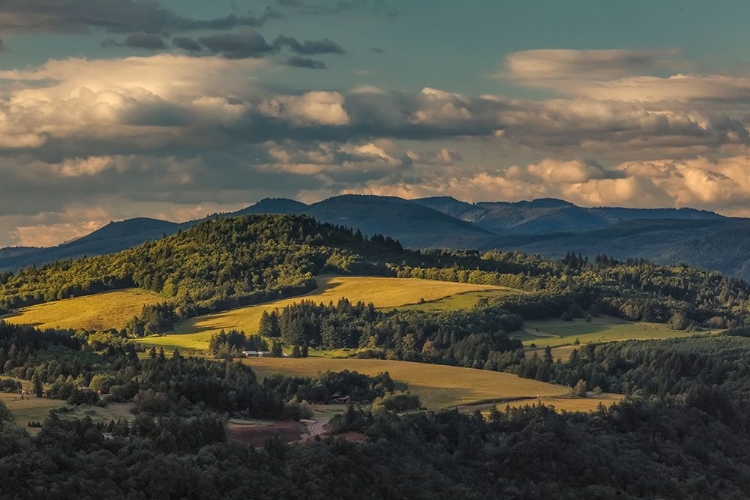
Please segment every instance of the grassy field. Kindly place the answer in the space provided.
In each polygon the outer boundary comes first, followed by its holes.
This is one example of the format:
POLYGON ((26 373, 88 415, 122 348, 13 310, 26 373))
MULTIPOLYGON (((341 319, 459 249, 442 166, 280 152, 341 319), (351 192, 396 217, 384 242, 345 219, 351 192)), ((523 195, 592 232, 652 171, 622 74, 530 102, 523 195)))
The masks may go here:
POLYGON ((591 395, 585 398, 569 397, 545 397, 526 400, 520 400, 507 403, 498 404, 497 407, 500 411, 504 410, 508 405, 512 407, 523 407, 527 405, 537 405, 541 403, 546 406, 554 407, 557 411, 580 412, 591 412, 597 410, 600 404, 608 407, 615 403, 621 402, 623 398, 621 394, 605 393, 598 395, 591 395))
POLYGON ((64 400, 41 398, 26 396, 22 400, 20 395, 0 393, 0 399, 14 415, 16 425, 27 430, 32 435, 39 433, 40 428, 28 428, 28 421, 39 422, 43 423, 52 409, 61 409, 59 416, 63 419, 82 419, 88 416, 95 422, 107 422, 120 419, 131 420, 134 415, 130 412, 133 403, 112 403, 103 408, 88 405, 74 406, 68 406, 64 400))
POLYGON ((250 358, 243 361, 254 368, 260 377, 279 372, 289 375, 312 376, 329 370, 334 371, 349 370, 372 375, 387 371, 394 380, 407 383, 411 392, 419 395, 423 405, 430 409, 444 408, 486 400, 519 398, 532 396, 547 397, 560 396, 568 394, 568 388, 517 377, 511 374, 474 369, 398 361, 389 361, 365 359, 338 359, 316 358, 297 359, 287 358, 250 358))
MULTIPOLYGON (((691 336, 697 332, 672 330, 667 324, 640 322, 630 322, 606 316, 595 318, 588 324, 582 319, 576 319, 571 322, 559 320, 542 320, 525 322, 523 334, 519 335, 525 346, 542 348, 548 346, 554 348, 572 345, 577 339, 582 344, 597 342, 632 340, 645 340, 664 339, 691 336)), ((564 349, 557 349, 557 356, 566 357, 573 348, 564 349)))
POLYGON ((460 293, 446 297, 431 301, 427 301, 422 303, 410 304, 396 307, 401 310, 412 309, 427 311, 452 311, 473 308, 480 300, 491 298, 500 295, 527 293, 523 291, 509 288, 498 287, 490 290, 460 293))
POLYGON ((18 313, 2 318, 7 322, 17 324, 29 324, 41 328, 53 328, 102 330, 112 328, 121 328, 135 316, 140 314, 143 306, 147 304, 154 304, 162 300, 161 296, 154 292, 138 289, 128 289, 46 303, 21 309, 18 313))
POLYGON ((240 308, 191 319, 176 325, 174 333, 161 337, 151 337, 140 340, 145 345, 163 346, 168 349, 178 348, 184 350, 206 350, 210 336, 221 330, 238 329, 250 333, 257 333, 260 318, 263 311, 270 311, 304 300, 326 303, 346 298, 352 302, 372 302, 377 308, 389 308, 419 303, 421 298, 427 301, 433 301, 450 296, 469 292, 506 293, 508 289, 486 285, 477 285, 405 278, 359 277, 328 277, 320 277, 318 289, 305 295, 249 307, 240 308))
POLYGON ((27 430, 31 434, 37 434, 40 429, 27 427, 29 421, 42 422, 48 417, 50 410, 65 406, 66 402, 62 400, 49 399, 25 396, 23 400, 19 394, 12 394, 0 393, 0 399, 14 415, 16 425, 27 430))

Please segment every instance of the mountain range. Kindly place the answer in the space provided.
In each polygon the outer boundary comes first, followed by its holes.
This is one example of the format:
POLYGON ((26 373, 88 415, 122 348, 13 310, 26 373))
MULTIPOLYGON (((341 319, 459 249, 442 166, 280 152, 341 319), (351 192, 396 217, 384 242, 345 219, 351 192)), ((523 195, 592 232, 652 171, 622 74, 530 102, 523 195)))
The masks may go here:
MULTIPOLYGON (((290 199, 267 199, 234 213, 212 215, 218 217, 265 213, 310 215, 320 221, 358 229, 367 235, 384 234, 400 240, 405 247, 430 248, 519 250, 558 259, 570 251, 590 256, 605 254, 620 258, 642 258, 665 264, 687 263, 750 280, 750 219, 730 218, 712 212, 693 209, 635 209, 615 207, 580 207, 562 200, 550 199, 516 202, 490 202, 468 203, 449 197, 437 197, 409 200, 393 197, 357 195, 341 195, 309 205, 290 199)), ((111 253, 171 234, 201 221, 179 223, 147 218, 136 218, 109 224, 82 238, 50 248, 12 247, 0 249, 0 269, 13 270, 30 265, 38 265, 57 260, 111 253)))

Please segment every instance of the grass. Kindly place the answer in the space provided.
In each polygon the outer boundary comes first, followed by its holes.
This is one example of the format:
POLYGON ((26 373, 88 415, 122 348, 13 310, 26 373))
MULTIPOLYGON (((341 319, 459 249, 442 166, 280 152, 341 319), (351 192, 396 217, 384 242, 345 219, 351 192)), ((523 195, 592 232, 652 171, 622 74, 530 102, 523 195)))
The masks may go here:
POLYGON ((427 302, 434 301, 458 294, 465 294, 473 292, 492 293, 507 293, 507 289, 486 285, 478 285, 406 278, 360 277, 338 277, 326 276, 318 279, 318 289, 305 295, 258 305, 240 308, 187 320, 177 325, 173 334, 142 339, 141 343, 169 349, 194 350, 198 351, 207 349, 209 338, 221 330, 239 329, 249 334, 257 333, 261 314, 265 311, 269 311, 305 300, 326 303, 346 298, 352 302, 372 302, 377 308, 390 308, 415 304, 408 307, 421 307, 425 304, 416 305, 422 299, 427 302))
POLYGON ((297 359, 289 358, 247 358, 244 362, 252 367, 261 378, 274 373, 302 376, 313 376, 328 370, 337 371, 348 370, 373 375, 387 371, 394 380, 407 383, 411 392, 419 395, 423 405, 429 409, 436 409, 468 404, 479 401, 520 398, 532 396, 548 397, 568 395, 568 388, 522 378, 507 373, 430 364, 366 359, 338 359, 316 358, 297 359))
POLYGON ((157 293, 140 289, 128 289, 68 299, 32 306, 21 309, 17 313, 3 318, 7 322, 17 324, 28 324, 41 328, 83 329, 92 330, 103 330, 111 328, 120 329, 135 316, 140 314, 144 305, 157 303, 164 299, 157 293))
POLYGON ((104 407, 92 406, 88 405, 72 406, 67 406, 66 409, 59 413, 60 418, 72 420, 77 419, 82 419, 89 416, 96 424, 97 422, 107 423, 113 420, 131 420, 134 416, 131 410, 134 406, 133 403, 111 403, 104 407))
POLYGON ((487 299, 501 295, 525 293, 524 291, 508 288, 498 287, 495 289, 482 291, 466 292, 457 294, 431 301, 427 301, 422 303, 410 304, 398 307, 396 309, 405 310, 442 311, 452 311, 470 309, 479 303, 483 299, 487 299))
POLYGON ((535 405, 542 404, 549 407, 554 407, 557 411, 578 412, 592 412, 598 409, 599 405, 602 404, 606 407, 622 401, 623 396, 619 394, 607 393, 603 393, 599 395, 594 395, 584 398, 579 398, 567 396, 559 397, 545 397, 513 401, 496 405, 497 409, 502 411, 508 406, 518 408, 535 405))
POLYGON ((604 316, 592 319, 591 323, 587 323, 582 319, 576 319, 571 322, 559 320, 541 320, 525 322, 524 331, 519 337, 528 348, 534 345, 540 348, 547 346, 558 348, 556 357, 566 357, 573 348, 562 349, 563 346, 571 346, 577 339, 582 344, 597 342, 632 340, 653 340, 692 336, 696 332, 673 330, 666 324, 642 322, 631 322, 611 317, 604 316))
POLYGON ((42 422, 48 417, 50 410, 62 407, 66 405, 66 401, 60 400, 24 396, 22 400, 20 395, 14 394, 0 393, 0 399, 14 415, 16 425, 27 430, 31 434, 35 434, 39 432, 40 428, 31 428, 27 427, 29 421, 42 422))

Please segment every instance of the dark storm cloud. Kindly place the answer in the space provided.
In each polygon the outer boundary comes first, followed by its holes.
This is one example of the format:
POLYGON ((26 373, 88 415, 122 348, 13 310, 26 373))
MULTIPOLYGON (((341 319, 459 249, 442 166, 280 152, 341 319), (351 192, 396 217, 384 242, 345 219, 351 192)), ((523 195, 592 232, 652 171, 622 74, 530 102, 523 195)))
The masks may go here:
POLYGON ((203 50, 203 48, 195 39, 188 37, 175 37, 172 41, 173 45, 178 48, 188 51, 193 52, 199 52, 203 50))
POLYGON ((325 62, 303 57, 295 56, 290 58, 286 62, 287 66, 299 68, 316 69, 326 69, 326 66, 325 62))
POLYGON ((110 48, 119 47, 136 48, 150 50, 162 50, 168 48, 164 40, 160 35, 151 33, 137 33, 129 36, 121 43, 116 41, 111 38, 108 38, 101 42, 100 46, 103 48, 110 48))
POLYGON ((287 47, 294 52, 301 55, 339 54, 345 53, 342 47, 337 43, 329 39, 300 42, 293 37, 283 35, 279 35, 273 44, 279 47, 287 47))
POLYGON ((383 0, 276 0, 276 4, 279 8, 286 9, 305 14, 312 15, 325 15, 338 14, 356 10, 367 10, 385 14, 390 17, 395 14, 389 4, 383 0))
POLYGON ((200 30, 225 30, 245 26, 256 27, 261 26, 268 20, 280 15, 269 8, 260 16, 229 14, 225 16, 206 20, 200 20, 184 17, 170 10, 157 1, 115 0, 70 0, 62 1, 40 0, 1 0, 0 5, 0 32, 9 33, 87 33, 93 28, 103 29, 113 33, 164 33, 200 30))
POLYGON ((230 33, 211 35, 199 38, 199 42, 213 53, 218 54, 230 59, 256 58, 261 57, 278 49, 273 45, 268 44, 264 37, 250 28, 236 34, 230 33))

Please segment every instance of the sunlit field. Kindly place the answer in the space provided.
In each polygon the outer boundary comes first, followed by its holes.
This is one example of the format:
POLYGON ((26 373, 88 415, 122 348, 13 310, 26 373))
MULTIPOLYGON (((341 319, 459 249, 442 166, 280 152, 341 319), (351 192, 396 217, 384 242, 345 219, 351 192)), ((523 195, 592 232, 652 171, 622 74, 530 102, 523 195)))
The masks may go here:
POLYGON ((92 330, 102 330, 112 328, 123 328, 128 321, 139 315, 144 305, 150 305, 163 301, 162 297, 155 292, 139 289, 127 289, 45 303, 20 309, 18 313, 2 318, 7 322, 17 324, 29 324, 39 328, 83 329, 92 330))
POLYGON ((253 306, 245 307, 214 314, 193 318, 176 325, 174 333, 159 337, 151 337, 140 340, 143 344, 190 350, 206 350, 210 336, 221 330, 239 329, 249 334, 257 333, 260 319, 263 312, 281 308, 305 300, 312 300, 318 303, 336 302, 343 297, 354 303, 361 301, 374 304, 377 308, 389 308, 419 303, 421 300, 432 301, 458 294, 482 291, 496 291, 505 293, 503 288, 486 285, 478 285, 406 278, 360 277, 320 277, 318 289, 305 295, 253 306))
POLYGON ((548 346, 552 347, 555 355, 555 348, 568 345, 567 349, 558 349, 556 357, 564 357, 572 351, 571 345, 578 340, 580 344, 600 342, 631 340, 651 340, 687 337, 699 334, 709 334, 709 332, 697 332, 674 330, 667 324, 642 322, 631 322, 611 317, 604 316, 593 319, 589 324, 580 318, 570 322, 559 320, 547 320, 525 321, 524 332, 517 336, 522 339, 525 346, 541 348, 548 346))
POLYGON ((328 370, 335 371, 348 370, 373 375, 387 371, 393 379, 407 384, 410 391, 420 396, 423 406, 430 409, 444 408, 484 401, 530 397, 554 397, 568 394, 569 388, 517 377, 507 373, 422 363, 366 359, 338 359, 316 358, 295 359, 289 358, 249 358, 243 361, 254 369, 259 376, 264 377, 270 374, 279 373, 295 376, 313 376, 328 370))

